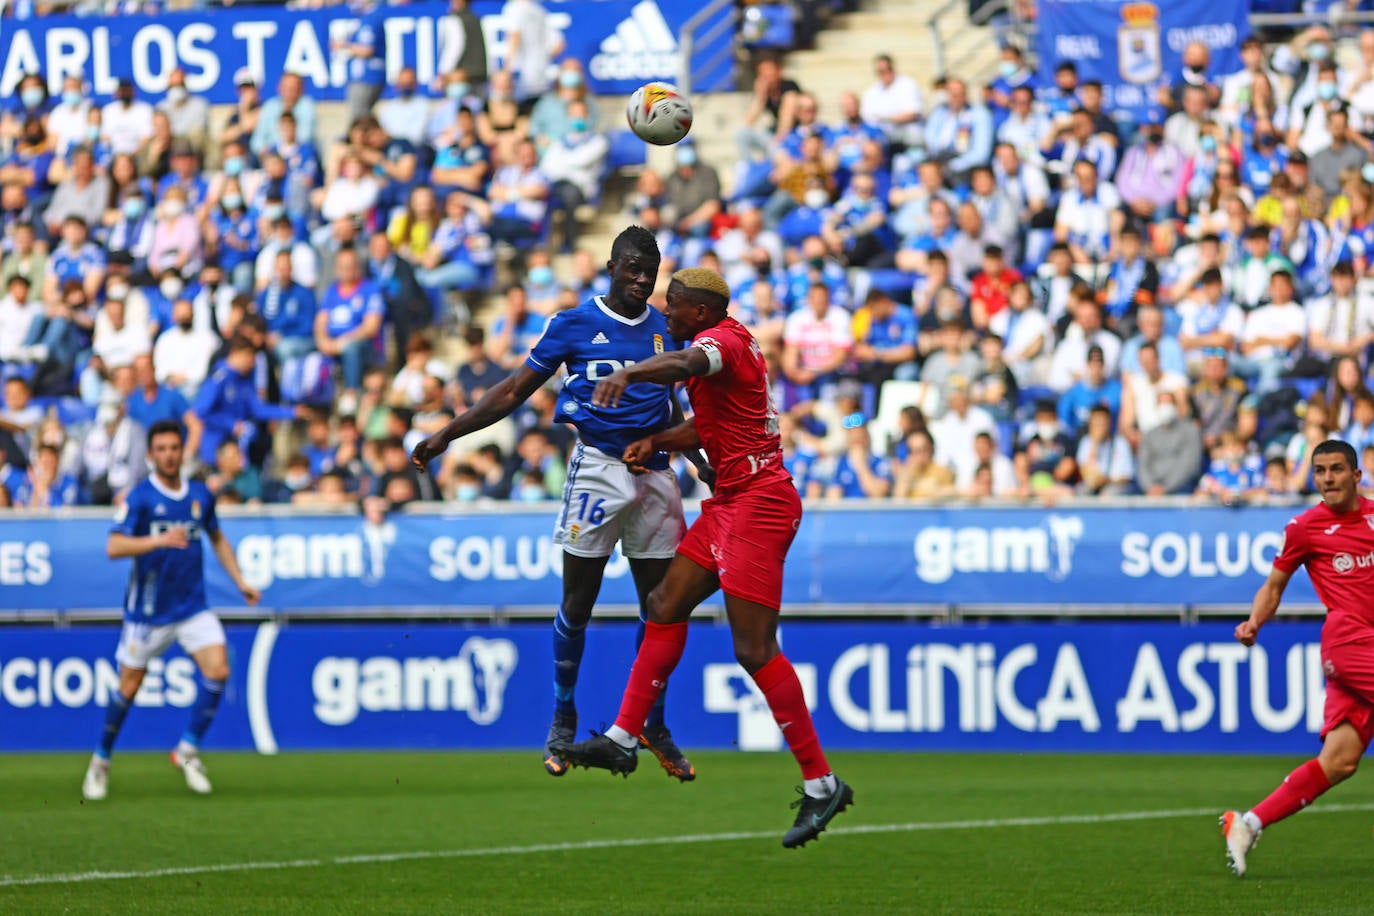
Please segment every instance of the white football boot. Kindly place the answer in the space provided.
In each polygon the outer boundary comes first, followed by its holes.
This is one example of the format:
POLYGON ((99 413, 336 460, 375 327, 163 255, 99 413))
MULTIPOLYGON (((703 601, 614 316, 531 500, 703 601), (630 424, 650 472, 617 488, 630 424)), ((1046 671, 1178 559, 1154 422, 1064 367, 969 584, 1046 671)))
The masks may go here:
POLYGON ((1234 811, 1226 811, 1219 820, 1227 847, 1227 858, 1232 871, 1239 877, 1243 877, 1247 870, 1247 854, 1258 841, 1261 831, 1252 829, 1245 821, 1242 813, 1234 811))
POLYGON ((185 778, 187 786, 195 793, 204 795, 212 792, 212 787, 205 767, 196 749, 185 743, 180 743, 170 754, 170 758, 173 764, 181 770, 185 778))
POLYGON ((82 785, 82 795, 86 800, 95 801, 103 800, 107 797, 110 762, 106 759, 102 758, 97 755, 93 755, 89 763, 82 785))

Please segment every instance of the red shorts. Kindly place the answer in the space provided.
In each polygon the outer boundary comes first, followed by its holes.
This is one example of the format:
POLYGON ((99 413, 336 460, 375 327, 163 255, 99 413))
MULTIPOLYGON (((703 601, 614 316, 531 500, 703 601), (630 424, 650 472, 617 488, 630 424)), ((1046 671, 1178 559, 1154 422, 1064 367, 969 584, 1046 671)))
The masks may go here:
POLYGON ((1374 736, 1374 640, 1362 640, 1329 649, 1322 647, 1323 669, 1326 675, 1326 694, 1323 725, 1321 731, 1322 738, 1343 722, 1348 722, 1356 728, 1364 744, 1368 746, 1374 736))
POLYGON ((781 605, 784 564, 787 552, 797 533, 802 514, 801 501, 790 479, 783 478, 728 495, 702 501, 700 514, 678 547, 678 552, 705 568, 717 571, 722 590, 728 595, 776 609, 781 605))

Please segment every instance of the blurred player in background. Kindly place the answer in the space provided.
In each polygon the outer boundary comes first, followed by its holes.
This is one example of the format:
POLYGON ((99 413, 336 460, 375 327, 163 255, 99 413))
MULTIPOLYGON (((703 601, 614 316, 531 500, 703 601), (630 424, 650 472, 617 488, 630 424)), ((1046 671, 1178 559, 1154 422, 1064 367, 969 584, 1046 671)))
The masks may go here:
MULTIPOLYGON (((618 540, 630 566, 642 609, 637 644, 644 638, 648 594, 664 577, 685 528, 680 492, 666 452, 646 457, 644 474, 632 474, 619 457, 631 443, 667 428, 682 416, 671 386, 644 386, 613 408, 593 407, 592 394, 598 379, 664 351, 671 343, 663 315, 649 304, 661 258, 654 234, 634 225, 615 238, 608 267, 611 280, 609 293, 554 316, 523 366, 488 391, 476 405, 415 447, 412 460, 422 471, 456 439, 482 429, 511 414, 564 365, 569 369, 556 406, 557 417, 577 427, 579 440, 571 459, 554 541, 563 548, 563 600, 554 622, 554 716, 546 740, 544 767, 551 775, 564 776, 569 766, 552 748, 572 742, 578 724, 574 693, 585 643, 585 630, 602 583, 605 567, 618 540)), ((662 696, 636 725, 636 732, 670 775, 684 782, 695 778, 694 768, 677 747, 665 726, 662 696)))
POLYGON ((154 472, 135 486, 119 509, 106 546, 110 559, 133 558, 125 600, 123 628, 115 657, 119 665, 119 689, 110 699, 99 744, 88 766, 83 785, 83 797, 99 801, 107 796, 111 751, 144 677, 149 660, 163 654, 175 640, 193 658, 202 675, 187 731, 171 754, 172 761, 183 773, 189 789, 207 795, 212 788, 197 748, 214 718, 229 675, 225 633, 219 619, 207 609, 202 532, 209 538, 214 554, 249 605, 256 605, 261 594, 244 581, 232 546, 218 525, 214 497, 203 482, 181 478, 185 438, 178 421, 156 421, 147 432, 147 454, 154 472))
POLYGON ((1246 856, 1265 828, 1301 810, 1332 787, 1353 775, 1374 733, 1374 501, 1357 495, 1360 474, 1354 449, 1343 441, 1327 440, 1313 450, 1312 471, 1322 502, 1292 519, 1285 528, 1283 545, 1269 576, 1254 597, 1250 617, 1235 628, 1236 639, 1247 647, 1254 644, 1261 628, 1275 615, 1289 580, 1300 566, 1305 566, 1327 614, 1321 637, 1321 653, 1326 682, 1325 714, 1321 734, 1323 746, 1319 756, 1294 770, 1264 801, 1244 813, 1225 811, 1221 820, 1232 870, 1240 877, 1247 872, 1246 856))
POLYGON ((598 384, 593 402, 610 408, 640 394, 649 385, 671 385, 686 379, 695 416, 691 420, 628 445, 622 459, 637 470, 662 451, 682 451, 703 447, 717 475, 714 498, 702 502, 701 514, 683 539, 664 580, 649 597, 649 627, 633 666, 615 724, 603 734, 560 750, 569 763, 629 773, 637 767, 636 732, 683 653, 690 613, 706 598, 723 589, 737 659, 760 689, 802 771, 804 786, 795 823, 782 839, 784 847, 799 847, 815 837, 855 798, 851 787, 834 776, 824 756, 796 672, 781 651, 776 636, 786 556, 803 514, 800 499, 782 460, 778 414, 770 396, 766 364, 757 343, 744 326, 728 316, 729 288, 718 273, 695 267, 675 273, 669 288, 667 326, 675 339, 693 344, 620 370, 598 384))

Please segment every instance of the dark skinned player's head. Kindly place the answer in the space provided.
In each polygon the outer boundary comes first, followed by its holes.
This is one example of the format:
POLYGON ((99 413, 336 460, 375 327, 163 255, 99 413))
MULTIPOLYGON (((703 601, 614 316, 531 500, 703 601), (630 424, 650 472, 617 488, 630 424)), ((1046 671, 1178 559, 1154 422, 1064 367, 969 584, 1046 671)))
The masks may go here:
POLYGON ((612 304, 645 304, 652 293, 657 277, 661 256, 655 235, 643 227, 632 225, 620 233, 613 242, 610 259, 606 265, 611 281, 609 298, 612 304))
POLYGON ((678 341, 690 340, 703 330, 714 326, 727 317, 730 298, 729 286, 720 274, 706 268, 691 268, 677 271, 673 276, 667 292, 667 322, 669 333, 678 341))

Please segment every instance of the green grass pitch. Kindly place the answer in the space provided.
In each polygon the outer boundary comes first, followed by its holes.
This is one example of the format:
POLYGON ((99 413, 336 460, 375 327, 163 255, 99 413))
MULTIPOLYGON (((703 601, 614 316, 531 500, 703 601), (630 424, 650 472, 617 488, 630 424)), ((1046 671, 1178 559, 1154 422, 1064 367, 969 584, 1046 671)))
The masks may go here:
POLYGON ((106 803, 83 804, 78 793, 85 760, 77 755, 12 755, 0 758, 0 913, 868 913, 1367 913, 1374 862, 1374 782, 1359 774, 1309 811, 1269 831, 1252 855, 1250 877, 1237 881, 1226 869, 1215 816, 1223 807, 1255 803, 1298 759, 1134 756, 836 754, 831 763, 855 787, 857 802, 817 843, 789 852, 778 843, 790 820, 794 765, 787 755, 697 754, 698 781, 679 786, 641 756, 641 770, 627 780, 581 769, 559 780, 545 775, 536 754, 291 754, 271 758, 210 752, 206 757, 217 792, 206 799, 190 795, 164 756, 118 754, 106 803), (126 877, 83 878, 92 871, 126 873, 126 877))

